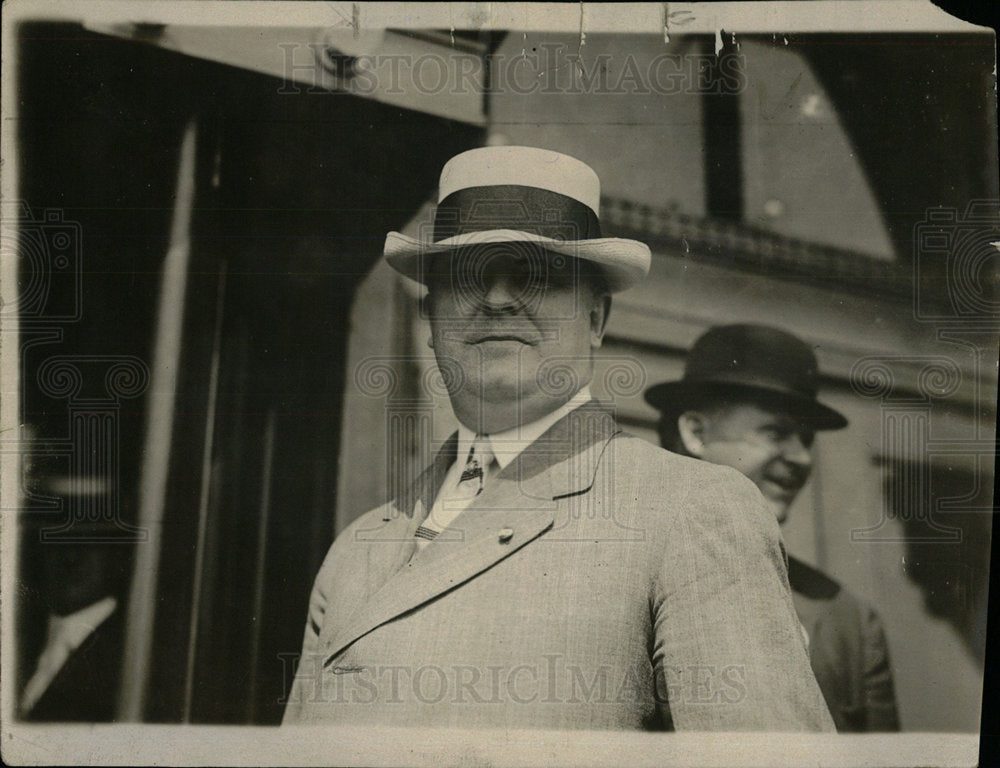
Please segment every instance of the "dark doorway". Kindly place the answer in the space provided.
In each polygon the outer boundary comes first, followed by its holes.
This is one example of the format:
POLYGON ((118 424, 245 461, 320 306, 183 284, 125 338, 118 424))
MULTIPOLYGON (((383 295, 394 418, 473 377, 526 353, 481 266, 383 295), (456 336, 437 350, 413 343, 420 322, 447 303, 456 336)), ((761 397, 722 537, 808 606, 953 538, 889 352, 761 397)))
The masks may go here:
MULTIPOLYGON (((349 310, 357 286, 380 256, 385 232, 400 228, 432 194, 445 159, 482 141, 482 129, 353 96, 308 89, 289 94, 278 79, 89 32, 73 24, 28 24, 21 26, 23 110, 20 126, 22 194, 32 209, 56 208, 83 232, 82 315, 58 326, 42 316, 24 334, 55 334, 49 345, 24 346, 24 417, 43 441, 64 438, 66 409, 32 384, 40 367, 55 353, 113 352, 151 361, 164 259, 169 246, 180 145, 188 126, 195 126, 194 196, 177 387, 162 530, 136 546, 160 547, 156 594, 143 595, 155 613, 142 719, 162 722, 277 723, 300 646, 311 582, 333 537, 337 469, 349 310)), ((139 397, 122 410, 117 493, 123 513, 136 519, 147 416, 147 399, 139 397)), ((24 604, 20 645, 30 657, 42 640, 44 606, 24 604)), ((25 576, 33 578, 38 547, 25 539, 25 576)))

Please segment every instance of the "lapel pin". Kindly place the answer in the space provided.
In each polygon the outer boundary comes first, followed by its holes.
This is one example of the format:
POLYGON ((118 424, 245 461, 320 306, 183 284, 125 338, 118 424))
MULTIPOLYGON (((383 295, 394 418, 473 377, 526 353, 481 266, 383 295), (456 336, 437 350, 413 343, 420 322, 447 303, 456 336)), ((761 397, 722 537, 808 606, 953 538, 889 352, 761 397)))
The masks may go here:
POLYGON ((509 542, 512 538, 514 534, 514 530, 508 527, 500 530, 499 535, 499 543, 503 544, 509 542))

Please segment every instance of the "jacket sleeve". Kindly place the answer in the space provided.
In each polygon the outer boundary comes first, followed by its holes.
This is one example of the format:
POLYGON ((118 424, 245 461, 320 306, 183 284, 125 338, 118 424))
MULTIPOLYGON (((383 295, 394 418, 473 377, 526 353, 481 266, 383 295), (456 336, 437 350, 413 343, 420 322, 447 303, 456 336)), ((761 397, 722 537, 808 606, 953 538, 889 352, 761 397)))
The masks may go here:
POLYGON ((865 706, 867 714, 867 731, 898 731, 900 727, 887 643, 884 630, 878 615, 871 608, 864 608, 862 620, 863 664, 865 706))
POLYGON ((698 472, 684 500, 671 505, 652 608, 654 638, 653 663, 662 718, 677 730, 834 731, 834 725, 810 666, 800 626, 792 604, 776 520, 751 482, 729 468, 712 467, 710 472, 698 472))

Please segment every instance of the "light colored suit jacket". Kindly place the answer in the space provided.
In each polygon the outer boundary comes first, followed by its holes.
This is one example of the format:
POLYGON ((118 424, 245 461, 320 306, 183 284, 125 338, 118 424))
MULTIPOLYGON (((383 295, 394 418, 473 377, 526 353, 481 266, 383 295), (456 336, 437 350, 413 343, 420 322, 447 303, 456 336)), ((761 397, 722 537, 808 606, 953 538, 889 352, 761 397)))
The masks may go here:
POLYGON ((283 722, 484 727, 832 730, 833 725, 812 672, 792 605, 776 522, 751 482, 733 470, 678 456, 620 431, 609 413, 592 401, 561 420, 497 475, 469 508, 419 553, 413 532, 430 509, 456 450, 453 436, 431 465, 401 497, 356 519, 334 542, 314 583, 300 661, 283 722))

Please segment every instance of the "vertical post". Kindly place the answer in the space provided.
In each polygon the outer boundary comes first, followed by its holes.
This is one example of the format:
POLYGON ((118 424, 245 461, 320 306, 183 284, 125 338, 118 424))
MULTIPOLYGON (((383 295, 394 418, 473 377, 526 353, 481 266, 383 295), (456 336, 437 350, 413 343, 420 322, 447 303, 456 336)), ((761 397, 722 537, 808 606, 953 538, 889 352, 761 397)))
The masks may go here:
POLYGON ((203 443, 198 512, 198 525, 193 572, 193 581, 184 690, 182 722, 190 722, 194 691, 193 690, 197 649, 197 641, 200 623, 202 590, 204 579, 206 542, 208 533, 213 470, 213 461, 220 367, 222 348, 222 329, 224 318, 225 281, 226 274, 224 270, 218 285, 215 328, 213 334, 212 351, 203 443))
MULTIPOLYGON (((741 102, 742 96, 737 92, 709 88, 702 96, 702 119, 705 153, 705 176, 706 212, 711 217, 741 222, 744 214, 741 102)), ((713 63, 708 65, 710 69, 719 70, 729 64, 737 66, 735 62, 722 63, 720 59, 736 55, 733 46, 725 44, 714 56, 713 63)), ((711 72, 710 82, 716 83, 723 82, 723 78, 711 72)), ((706 59, 710 49, 706 47, 706 59)))
POLYGON ((253 595, 253 623, 250 659, 250 678, 246 706, 246 723, 253 723, 257 715, 257 703, 259 683, 259 660, 263 625, 265 582, 267 567, 267 549, 271 507, 271 490, 274 467, 274 451, 276 427, 276 409, 272 407, 267 410, 264 433, 264 446, 261 467, 262 484, 258 517, 258 534, 256 548, 256 561, 257 567, 253 595))
POLYGON ((162 541, 162 526, 171 449, 177 382, 181 357, 182 330, 190 253, 191 220, 194 201, 197 124, 193 119, 185 128, 179 158, 174 211, 169 248, 165 258, 157 314, 148 415, 140 482, 138 526, 148 532, 148 545, 137 547, 127 617, 125 650, 118 715, 120 720, 137 722, 142 720, 146 696, 146 682, 150 671, 158 573, 162 541))

